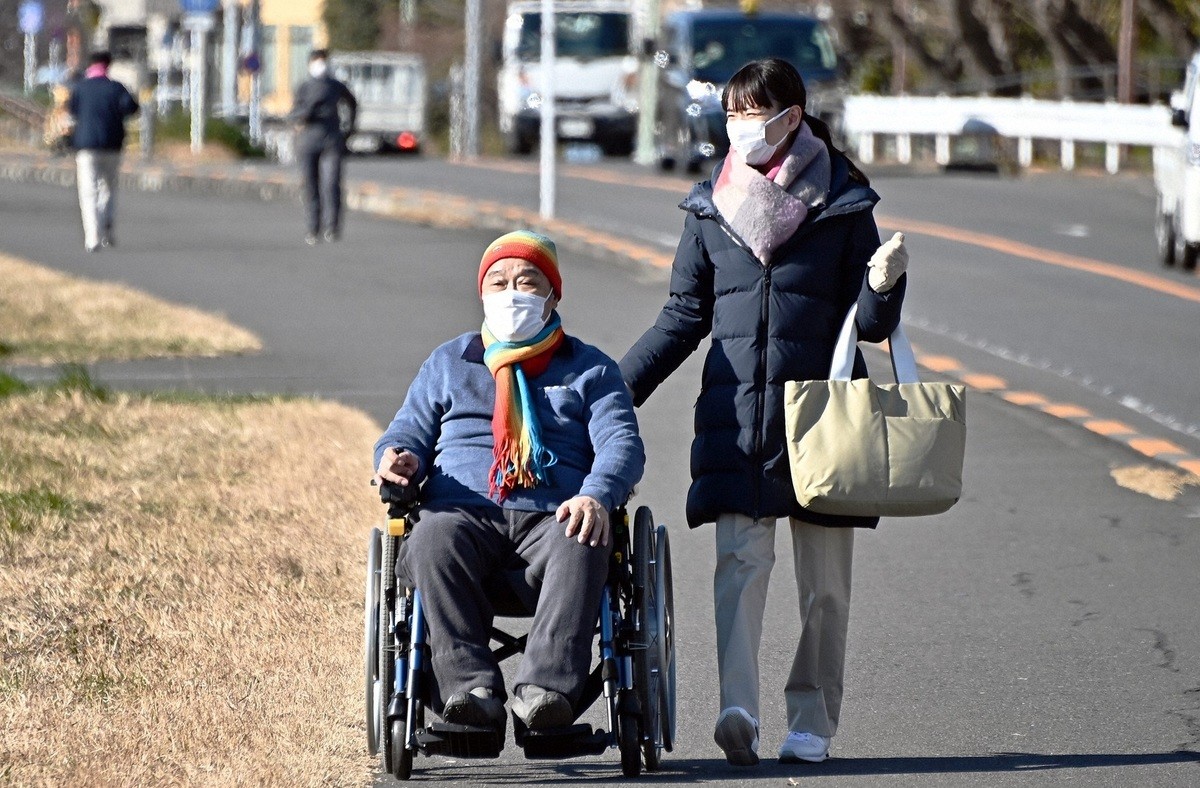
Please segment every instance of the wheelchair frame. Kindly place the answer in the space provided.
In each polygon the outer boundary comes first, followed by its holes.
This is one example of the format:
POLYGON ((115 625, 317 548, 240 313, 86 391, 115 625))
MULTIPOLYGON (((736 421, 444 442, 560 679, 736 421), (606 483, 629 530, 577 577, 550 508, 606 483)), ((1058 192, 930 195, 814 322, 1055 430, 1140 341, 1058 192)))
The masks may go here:
MULTIPOLYGON (((554 759, 600 754, 609 748, 619 749, 623 775, 631 777, 660 768, 662 750, 672 751, 675 733, 676 670, 673 625, 673 595, 669 541, 665 525, 655 526, 650 510, 643 506, 635 511, 631 538, 628 510, 621 506, 611 514, 613 549, 598 616, 598 663, 589 674, 576 707, 577 716, 604 697, 609 731, 579 723, 563 729, 529 731, 514 714, 514 740, 529 759, 554 759)), ((380 756, 384 771, 402 780, 410 779, 415 753, 470 758, 497 758, 503 748, 505 731, 439 722, 424 725, 429 655, 419 589, 406 589, 397 585, 394 568, 399 546, 412 530, 408 514, 415 506, 415 492, 385 483, 380 495, 389 508, 386 529, 372 528, 368 546, 364 614, 364 654, 368 750, 380 756)), ((490 633, 497 662, 524 651, 527 636, 515 637, 493 626, 490 633)))

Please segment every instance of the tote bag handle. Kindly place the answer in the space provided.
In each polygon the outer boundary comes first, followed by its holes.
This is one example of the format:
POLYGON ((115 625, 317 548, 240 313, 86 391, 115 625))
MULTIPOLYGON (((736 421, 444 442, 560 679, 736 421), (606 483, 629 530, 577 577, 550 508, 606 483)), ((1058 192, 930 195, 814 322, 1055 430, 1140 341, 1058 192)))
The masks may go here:
MULTIPOLYGON (((834 351, 829 378, 831 380, 851 380, 857 345, 857 330, 856 326, 857 302, 851 306, 843 323, 834 351)), ((901 384, 919 382, 914 353, 901 323, 889 337, 889 352, 896 382, 901 384)))

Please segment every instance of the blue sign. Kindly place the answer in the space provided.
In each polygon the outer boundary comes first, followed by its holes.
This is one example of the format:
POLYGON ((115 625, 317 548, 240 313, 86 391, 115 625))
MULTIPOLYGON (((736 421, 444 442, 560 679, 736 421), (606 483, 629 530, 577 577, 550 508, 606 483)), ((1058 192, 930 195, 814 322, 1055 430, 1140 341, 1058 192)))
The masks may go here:
POLYGON ((20 30, 29 36, 37 33, 42 29, 44 18, 44 8, 42 3, 35 0, 25 0, 19 7, 18 15, 20 30))
POLYGON ((186 14, 194 14, 201 15, 214 14, 221 6, 220 0, 180 0, 182 11, 186 14))

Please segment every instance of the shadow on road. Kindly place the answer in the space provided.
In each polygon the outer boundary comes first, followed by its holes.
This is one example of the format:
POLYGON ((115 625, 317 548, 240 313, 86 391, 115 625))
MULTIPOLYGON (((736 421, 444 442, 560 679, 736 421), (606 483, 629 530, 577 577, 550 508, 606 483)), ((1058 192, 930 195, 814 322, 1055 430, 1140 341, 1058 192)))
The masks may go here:
MULTIPOLYGON (((832 776, 1017 772, 1104 767, 1145 766, 1178 763, 1200 763, 1200 752, 1184 751, 1132 754, 1077 754, 1047 755, 1032 753, 1001 753, 977 756, 873 758, 835 758, 819 765, 784 765, 765 758, 757 769, 732 768, 720 759, 664 760, 662 771, 642 776, 649 783, 699 783, 811 776, 832 776)), ((414 763, 414 777, 424 781, 469 782, 477 784, 513 785, 545 785, 591 783, 609 783, 621 780, 619 761, 609 763, 579 762, 529 763, 514 771, 508 766, 499 774, 488 775, 485 764, 455 764, 443 766, 427 761, 414 763)), ((376 785, 386 784, 386 778, 376 785)))

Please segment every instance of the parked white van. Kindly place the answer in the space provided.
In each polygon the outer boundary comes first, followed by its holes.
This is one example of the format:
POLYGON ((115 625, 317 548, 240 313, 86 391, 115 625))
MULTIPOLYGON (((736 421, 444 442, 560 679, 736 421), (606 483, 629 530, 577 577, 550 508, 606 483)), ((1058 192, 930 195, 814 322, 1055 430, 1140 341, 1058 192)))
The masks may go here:
MULTIPOLYGON (((637 61, 632 49, 633 17, 629 0, 558 0, 555 4, 555 60, 554 75, 556 136, 562 140, 593 141, 610 154, 628 154, 632 150, 637 127, 637 61)), ((522 0, 509 3, 501 47, 501 63, 498 73, 499 127, 510 153, 530 153, 540 134, 540 108, 544 82, 541 70, 541 0, 522 0)))
POLYGON ((1200 52, 1196 52, 1188 65, 1183 89, 1171 97, 1171 123, 1182 131, 1176 145, 1159 146, 1154 149, 1154 172, 1157 195, 1156 233, 1160 258, 1167 267, 1178 264, 1185 270, 1195 269, 1200 252, 1200 52))

